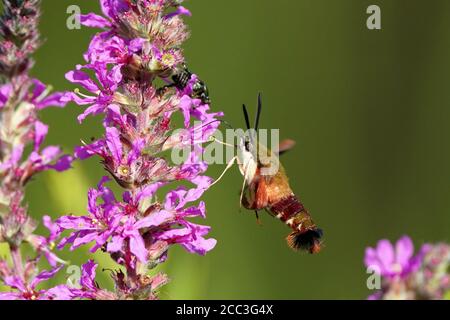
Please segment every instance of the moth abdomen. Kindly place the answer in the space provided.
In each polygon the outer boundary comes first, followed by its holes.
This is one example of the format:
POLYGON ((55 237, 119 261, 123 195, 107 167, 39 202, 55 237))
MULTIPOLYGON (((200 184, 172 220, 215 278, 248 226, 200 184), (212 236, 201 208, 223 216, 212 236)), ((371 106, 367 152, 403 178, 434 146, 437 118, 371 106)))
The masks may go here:
POLYGON ((291 194, 271 206, 270 208, 271 214, 280 220, 290 227, 293 231, 287 238, 287 242, 290 247, 295 250, 304 250, 312 253, 319 253, 321 246, 321 240, 323 233, 321 229, 317 228, 310 215, 298 198, 293 194, 291 194))

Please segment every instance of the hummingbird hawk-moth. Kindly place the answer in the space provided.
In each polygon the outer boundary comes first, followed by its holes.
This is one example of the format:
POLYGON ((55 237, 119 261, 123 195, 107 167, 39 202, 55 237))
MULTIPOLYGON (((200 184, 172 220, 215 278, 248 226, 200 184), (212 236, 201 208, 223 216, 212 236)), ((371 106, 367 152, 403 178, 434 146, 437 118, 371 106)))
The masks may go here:
POLYGON ((305 250, 312 254, 319 252, 322 244, 321 239, 323 234, 322 230, 317 227, 308 211, 290 187, 286 173, 279 160, 279 155, 290 149, 296 144, 293 140, 282 141, 277 154, 260 143, 256 137, 262 108, 261 95, 258 95, 258 109, 254 125, 251 129, 247 108, 243 104, 243 110, 248 131, 246 135, 239 140, 237 161, 244 180, 244 187, 241 194, 241 204, 244 208, 255 211, 258 218, 258 211, 265 210, 272 216, 280 220, 293 230, 286 238, 289 247, 295 250, 305 250), (274 166, 277 170, 268 170, 269 166, 274 166))

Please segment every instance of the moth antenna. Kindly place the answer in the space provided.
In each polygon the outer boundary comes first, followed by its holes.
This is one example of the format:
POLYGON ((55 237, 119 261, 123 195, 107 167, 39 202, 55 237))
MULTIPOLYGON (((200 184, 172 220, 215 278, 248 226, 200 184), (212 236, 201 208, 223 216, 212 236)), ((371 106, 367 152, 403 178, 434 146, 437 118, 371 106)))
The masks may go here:
POLYGON ((262 95, 260 92, 258 95, 258 106, 257 113, 255 119, 255 125, 254 127, 255 131, 258 131, 260 118, 261 113, 262 109, 262 95))
POLYGON ((243 111, 246 124, 248 130, 250 130, 250 124, 249 115, 245 104, 243 104, 243 111))

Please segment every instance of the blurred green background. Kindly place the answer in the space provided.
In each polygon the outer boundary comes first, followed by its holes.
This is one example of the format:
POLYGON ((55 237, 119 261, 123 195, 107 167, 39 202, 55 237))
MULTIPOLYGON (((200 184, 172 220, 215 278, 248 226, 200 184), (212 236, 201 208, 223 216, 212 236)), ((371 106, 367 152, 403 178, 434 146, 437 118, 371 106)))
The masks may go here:
MULTIPOLYGON (((369 295, 363 263, 364 249, 381 238, 395 240, 405 233, 411 235, 417 243, 450 240, 450 0, 425 1, 303 0, 191 0, 185 4, 194 14, 187 20, 193 32, 185 51, 190 66, 210 87, 214 110, 224 110, 227 120, 236 127, 243 126, 240 104, 244 102, 255 107, 257 91, 263 91, 265 107, 261 122, 264 128, 280 128, 282 137, 296 139, 297 147, 282 159, 290 177, 291 184, 325 232, 325 249, 317 256, 294 253, 284 243, 289 228, 263 214, 263 227, 258 226, 252 213, 239 210, 239 194, 242 178, 236 168, 204 196, 208 210, 207 224, 213 226, 212 236, 218 240, 217 248, 205 257, 194 256, 179 248, 172 249, 164 269, 173 280, 162 292, 162 299, 362 299, 369 295), (366 8, 372 4, 380 5, 382 13, 382 30, 372 31, 366 28, 366 8)), ((94 29, 70 30, 66 28, 66 7, 78 4, 84 13, 99 10, 96 0, 43 0, 42 35, 47 40, 36 56, 35 76, 61 90, 74 88, 64 79, 64 73, 80 63, 94 29)), ((41 175, 27 188, 31 215, 39 220, 43 214, 58 215, 85 212, 87 189, 96 184, 104 173, 96 158, 76 165, 74 169, 63 174, 47 173, 41 175)), ((42 118, 50 125, 49 144, 62 144, 68 152, 83 139, 101 135, 100 119, 88 119, 81 127, 76 120, 81 108, 71 104, 67 109, 47 109, 42 118)), ((114 266, 106 255, 98 254, 98 281, 110 287, 109 272, 102 272, 100 268, 114 266)), ((86 247, 73 253, 64 252, 62 256, 77 265, 85 262, 89 256, 86 247)), ((216 178, 225 166, 213 165, 208 173, 216 178)))

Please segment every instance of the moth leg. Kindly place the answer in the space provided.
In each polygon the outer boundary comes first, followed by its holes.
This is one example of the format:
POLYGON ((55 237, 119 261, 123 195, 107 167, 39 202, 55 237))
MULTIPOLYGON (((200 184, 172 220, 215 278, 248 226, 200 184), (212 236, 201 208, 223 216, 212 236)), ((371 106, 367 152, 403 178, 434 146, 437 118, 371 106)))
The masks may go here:
POLYGON ((236 146, 225 142, 220 140, 213 136, 211 136, 210 139, 211 142, 216 142, 223 145, 228 147, 235 148, 236 146))
POLYGON ((240 208, 242 208, 242 203, 243 201, 245 188, 248 176, 247 175, 247 165, 244 169, 244 173, 245 173, 243 181, 243 183, 240 196, 240 208))
POLYGON ((257 224, 261 226, 262 226, 262 224, 261 220, 259 216, 259 214, 257 210, 255 210, 256 220, 257 218, 257 224))
POLYGON ((227 165, 227 166, 221 175, 215 181, 215 182, 210 185, 210 187, 214 186, 216 184, 224 177, 227 172, 234 164, 237 159, 237 157, 235 157, 231 159, 227 165))

